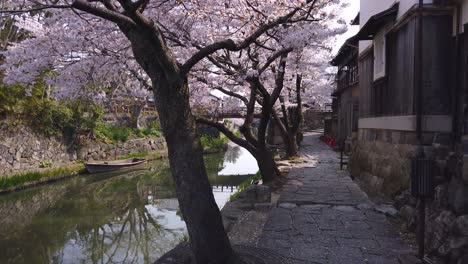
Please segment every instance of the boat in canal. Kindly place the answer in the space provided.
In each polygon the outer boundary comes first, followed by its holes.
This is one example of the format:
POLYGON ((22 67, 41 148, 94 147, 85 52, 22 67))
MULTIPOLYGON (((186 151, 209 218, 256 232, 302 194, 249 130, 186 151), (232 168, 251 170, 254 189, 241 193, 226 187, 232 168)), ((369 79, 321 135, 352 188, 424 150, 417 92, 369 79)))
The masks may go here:
POLYGON ((95 162, 91 162, 85 163, 86 169, 87 169, 89 173, 94 173, 105 172, 121 170, 131 168, 146 162, 146 159, 142 158, 130 158, 132 159, 121 160, 109 161, 95 162))

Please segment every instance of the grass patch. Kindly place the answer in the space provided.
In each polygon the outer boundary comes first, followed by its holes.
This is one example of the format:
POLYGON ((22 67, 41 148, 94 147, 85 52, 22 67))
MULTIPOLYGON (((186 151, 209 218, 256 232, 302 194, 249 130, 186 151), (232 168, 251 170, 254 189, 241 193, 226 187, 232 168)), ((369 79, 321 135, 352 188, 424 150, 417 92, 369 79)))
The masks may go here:
POLYGON ((257 181, 261 180, 261 175, 259 170, 256 174, 248 178, 240 184, 238 188, 236 193, 232 194, 230 197, 230 201, 231 201, 237 198, 239 195, 241 193, 251 185, 257 181))
POLYGON ((137 152, 139 153, 134 153, 126 155, 120 156, 119 159, 121 160, 135 158, 143 158, 148 156, 149 155, 148 152, 137 152))
POLYGON ((7 189, 24 185, 24 184, 50 178, 61 176, 68 174, 79 172, 79 171, 84 169, 84 166, 80 164, 76 166, 64 168, 60 168, 43 171, 35 171, 18 174, 12 176, 2 177, 0 179, 0 189, 7 189))
POLYGON ((39 168, 48 168, 52 166, 52 162, 50 161, 42 161, 41 163, 40 161, 39 168))
POLYGON ((151 137, 149 136, 162 137, 162 130, 160 126, 159 121, 155 120, 151 121, 147 128, 141 129, 132 128, 128 127, 124 127, 112 125, 108 125, 102 122, 98 122, 94 131, 97 137, 108 141, 109 142, 126 142, 132 136, 140 138, 143 137, 151 137))

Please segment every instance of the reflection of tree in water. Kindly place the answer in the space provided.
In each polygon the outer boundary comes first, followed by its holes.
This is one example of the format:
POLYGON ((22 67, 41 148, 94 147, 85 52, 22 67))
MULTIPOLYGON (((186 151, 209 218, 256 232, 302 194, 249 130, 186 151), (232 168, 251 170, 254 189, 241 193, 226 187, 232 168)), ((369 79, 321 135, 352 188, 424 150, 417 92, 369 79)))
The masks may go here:
MULTIPOLYGON (((75 239, 85 245, 83 249, 86 253, 87 259, 93 263, 150 263, 155 261, 155 256, 160 256, 169 249, 169 245, 175 245, 183 233, 181 230, 167 230, 158 223, 158 218, 150 213, 145 206, 139 206, 136 208, 130 208, 126 214, 105 225, 98 225, 84 234, 76 234, 75 239)), ((64 254, 64 249, 55 256, 63 260, 64 254)))
POLYGON ((241 152, 241 148, 238 146, 229 146, 229 147, 224 156, 224 160, 231 163, 235 163, 240 156, 241 152))
POLYGON ((148 202, 155 202, 161 198, 167 199, 175 196, 172 187, 172 179, 167 168, 149 173, 130 173, 117 177, 104 179, 90 178, 90 182, 83 182, 69 187, 67 195, 61 199, 52 207, 36 216, 32 223, 10 235, 8 239, 0 240, 0 263, 65 263, 69 262, 104 263, 150 263, 180 241, 185 230, 181 228, 170 230, 163 226, 166 216, 172 215, 174 220, 178 218, 175 210, 169 210, 148 206, 148 202))

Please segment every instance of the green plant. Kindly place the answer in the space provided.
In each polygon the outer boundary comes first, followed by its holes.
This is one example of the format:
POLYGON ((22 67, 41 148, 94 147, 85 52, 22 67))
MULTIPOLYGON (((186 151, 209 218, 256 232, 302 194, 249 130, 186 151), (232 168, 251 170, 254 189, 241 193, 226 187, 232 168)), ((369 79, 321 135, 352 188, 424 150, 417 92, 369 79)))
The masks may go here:
POLYGON ((6 85, 0 83, 0 118, 4 118, 9 115, 13 115, 19 111, 21 106, 21 101, 24 100, 25 94, 25 87, 20 85, 6 85))
POLYGON ((140 158, 147 157, 149 155, 148 152, 137 152, 139 153, 134 153, 126 155, 120 156, 119 159, 123 159, 140 158))
POLYGON ((126 142, 131 134, 132 134, 132 129, 127 127, 120 127, 112 125, 109 126, 102 122, 99 122, 96 127, 95 131, 94 132, 98 138, 105 139, 107 139, 114 142, 126 142))
POLYGON ((72 122, 73 118, 73 111, 64 105, 55 102, 49 99, 45 99, 31 98, 28 103, 24 107, 24 114, 25 118, 29 124, 39 132, 47 136, 58 135, 63 132, 67 129, 73 126, 72 122))
POLYGON ((240 131, 238 130, 236 130, 233 132, 236 137, 241 137, 242 135, 240 131))
POLYGON ((230 197, 230 201, 231 201, 237 198, 239 195, 241 193, 251 185, 260 180, 261 180, 261 174, 259 170, 256 174, 248 178, 239 185, 236 193, 232 194, 230 197))
POLYGON ((200 137, 201 143, 204 149, 210 148, 211 149, 222 149, 229 141, 228 137, 222 136, 218 137, 220 138, 216 138, 205 135, 204 135, 200 137))
POLYGON ((160 137, 161 135, 162 130, 160 125, 159 120, 154 120, 150 122, 149 123, 148 128, 142 130, 142 134, 145 136, 153 136, 160 137))
POLYGON ((189 241, 189 237, 188 234, 184 234, 180 239, 181 242, 188 242, 189 241))
POLYGON ((39 167, 42 168, 47 168, 52 166, 52 162, 50 161, 43 161, 39 163, 39 167))

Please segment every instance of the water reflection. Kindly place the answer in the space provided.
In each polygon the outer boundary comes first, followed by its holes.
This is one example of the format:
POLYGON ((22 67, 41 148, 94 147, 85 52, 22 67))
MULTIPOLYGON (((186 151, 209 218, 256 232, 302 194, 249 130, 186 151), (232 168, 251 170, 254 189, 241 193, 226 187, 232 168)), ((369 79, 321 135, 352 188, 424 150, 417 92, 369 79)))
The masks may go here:
MULTIPOLYGON (((180 213, 169 168, 166 161, 158 161, 150 164, 142 170, 127 172, 118 175, 114 173, 90 175, 76 178, 6 196, 0 198, 0 263, 151 263, 178 243, 187 231, 180 213)), ((220 176, 218 172, 227 168, 236 162, 232 155, 226 159, 221 155, 211 155, 206 158, 207 170, 218 206, 222 207, 236 188, 247 176, 220 176)), ((239 154, 237 161, 242 160, 242 151, 237 150, 239 154)))
POLYGON ((224 162, 223 169, 217 174, 222 175, 236 175, 255 174, 258 170, 258 166, 256 160, 247 150, 236 145, 232 143, 230 143, 226 152, 224 162))

